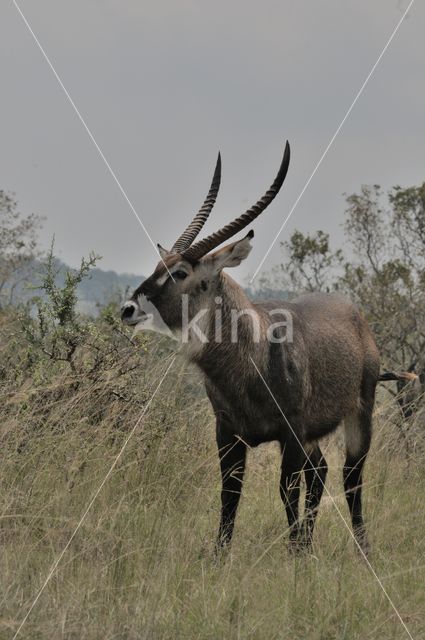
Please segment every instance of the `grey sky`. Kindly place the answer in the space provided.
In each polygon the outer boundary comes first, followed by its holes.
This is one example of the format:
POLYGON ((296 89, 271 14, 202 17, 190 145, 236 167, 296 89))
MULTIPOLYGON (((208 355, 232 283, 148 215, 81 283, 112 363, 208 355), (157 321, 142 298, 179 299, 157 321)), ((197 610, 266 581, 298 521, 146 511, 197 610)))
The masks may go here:
MULTIPOLYGON (((395 0, 296 0, 209 2, 189 0, 151 2, 131 0, 37 0, 17 0, 155 242, 170 246, 202 201, 210 183, 218 148, 223 156, 222 190, 205 232, 212 231, 249 207, 267 189, 278 167, 286 137, 292 142, 292 164, 280 196, 255 225, 254 251, 234 275, 240 280, 253 273, 408 3, 395 0)), ((59 256, 74 266, 92 248, 103 255, 102 267, 128 272, 149 274, 157 260, 152 248, 11 2, 2 0, 0 22, 1 119, 0 188, 14 191, 25 214, 34 211, 47 217, 42 237, 45 246, 54 232, 59 256)), ((417 0, 296 210, 281 239, 294 229, 330 231, 336 242, 341 241, 342 193, 356 191, 362 183, 414 185, 425 181, 424 112, 425 4, 417 0)), ((276 245, 263 268, 267 269, 278 259, 280 252, 276 245)))

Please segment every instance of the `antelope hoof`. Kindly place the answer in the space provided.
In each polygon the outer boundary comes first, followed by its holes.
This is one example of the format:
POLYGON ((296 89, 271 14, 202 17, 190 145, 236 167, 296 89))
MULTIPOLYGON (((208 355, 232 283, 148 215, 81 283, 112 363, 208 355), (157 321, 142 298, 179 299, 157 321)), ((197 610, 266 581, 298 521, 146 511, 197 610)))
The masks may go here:
POLYGON ((288 549, 290 554, 294 556, 299 556, 307 554, 311 552, 312 548, 311 543, 305 540, 294 540, 290 541, 288 549))
POLYGON ((230 549, 230 541, 226 539, 224 539, 220 535, 216 541, 214 548, 214 557, 218 560, 223 558, 226 557, 230 549))
POLYGON ((371 551, 371 549, 366 535, 364 532, 360 535, 356 535, 356 540, 359 546, 356 545, 356 549, 359 554, 364 558, 369 559, 371 551))
POLYGON ((297 533, 290 536, 288 550, 291 555, 302 555, 311 552, 311 537, 308 536, 302 533, 302 531, 298 531, 297 533))

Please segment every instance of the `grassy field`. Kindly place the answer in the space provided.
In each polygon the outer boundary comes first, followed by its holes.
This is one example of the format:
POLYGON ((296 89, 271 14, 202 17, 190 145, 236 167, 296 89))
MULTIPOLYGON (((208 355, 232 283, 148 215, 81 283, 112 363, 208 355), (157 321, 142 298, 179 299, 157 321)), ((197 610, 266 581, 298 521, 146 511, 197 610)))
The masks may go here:
MULTIPOLYGON (((279 452, 273 444, 251 450, 232 551, 218 563, 211 553, 218 522, 220 482, 212 413, 199 381, 178 358, 18 635, 28 639, 194 639, 389 640, 409 637, 374 576, 355 550, 352 539, 329 497, 324 498, 318 519, 313 555, 292 558, 286 548, 286 520, 279 496, 279 452)), ((25 369, 19 333, 3 322, 1 350, 2 407, 0 411, 1 459, 0 472, 0 638, 12 638, 115 458, 170 361, 170 350, 145 348, 137 356, 131 355, 131 346, 118 347, 119 357, 100 373, 89 375, 44 361, 25 369), (122 363, 136 357, 137 367, 122 370, 122 363)), ((425 638, 425 455, 420 433, 415 436, 408 453, 395 423, 393 402, 381 391, 376 413, 374 440, 366 471, 365 509, 372 548, 371 562, 414 639, 425 638)), ((346 519, 348 516, 341 480, 343 452, 339 433, 324 445, 330 468, 327 486, 346 519)))

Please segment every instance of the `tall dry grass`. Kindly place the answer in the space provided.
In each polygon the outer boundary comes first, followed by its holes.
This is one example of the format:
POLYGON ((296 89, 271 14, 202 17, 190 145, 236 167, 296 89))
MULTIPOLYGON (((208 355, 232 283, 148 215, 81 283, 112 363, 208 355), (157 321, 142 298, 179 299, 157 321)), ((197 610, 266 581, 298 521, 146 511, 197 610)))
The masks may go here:
MULTIPOLYGON (((313 555, 290 557, 286 547, 286 520, 279 496, 279 452, 272 444, 250 451, 246 479, 232 549, 219 563, 211 553, 218 520, 220 482, 212 413, 197 376, 178 358, 18 636, 29 639, 199 639, 384 640, 409 638, 369 568, 356 552, 352 539, 329 498, 324 497, 317 523, 313 555)), ((46 357, 27 365, 28 354, 21 333, 9 317, 0 318, 1 391, 0 428, 1 443, 0 487, 0 638, 12 638, 46 578, 52 565, 66 544, 169 363, 172 349, 162 342, 140 343, 140 353, 123 338, 109 358, 91 375, 86 367, 72 372, 66 363, 53 363, 46 357)), ((373 566, 414 639, 425 638, 425 459, 421 432, 416 432, 408 450, 399 434, 396 405, 381 391, 376 412, 373 444, 366 471, 365 510, 371 542, 373 566)), ((348 515, 342 490, 341 467, 343 458, 342 437, 337 433, 324 447, 330 468, 327 486, 346 519, 348 515)))

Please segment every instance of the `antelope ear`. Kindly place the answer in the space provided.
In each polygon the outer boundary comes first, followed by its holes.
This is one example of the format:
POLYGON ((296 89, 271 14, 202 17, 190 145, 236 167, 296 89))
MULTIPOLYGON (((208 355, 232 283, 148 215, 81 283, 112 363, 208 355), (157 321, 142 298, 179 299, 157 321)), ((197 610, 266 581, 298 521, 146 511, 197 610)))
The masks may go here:
POLYGON ((238 266, 249 254, 252 248, 250 241, 254 237, 254 232, 251 230, 244 238, 226 246, 211 255, 212 266, 215 273, 219 273, 224 268, 238 266))
POLYGON ((165 249, 158 243, 157 246, 161 259, 165 259, 165 257, 169 255, 169 251, 165 249))

